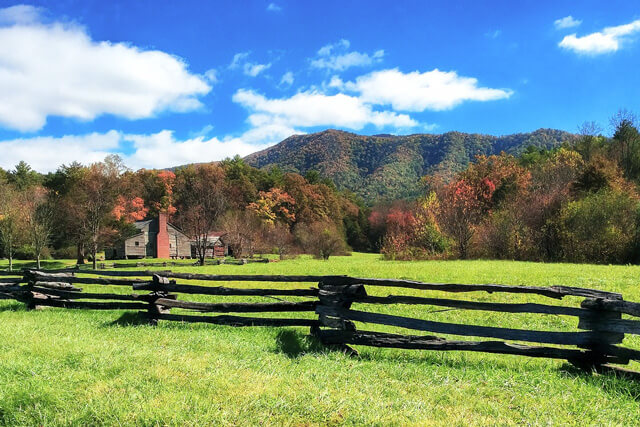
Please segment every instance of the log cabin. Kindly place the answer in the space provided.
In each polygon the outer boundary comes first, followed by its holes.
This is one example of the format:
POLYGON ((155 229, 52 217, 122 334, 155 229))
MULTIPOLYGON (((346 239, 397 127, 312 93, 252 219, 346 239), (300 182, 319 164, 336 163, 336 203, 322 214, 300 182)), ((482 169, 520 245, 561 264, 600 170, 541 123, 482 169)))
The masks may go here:
POLYGON ((168 222, 166 213, 160 213, 156 218, 135 222, 134 225, 140 232, 120 242, 105 251, 105 255, 107 259, 163 258, 191 258, 192 254, 191 245, 191 239, 187 236, 177 227, 168 222))

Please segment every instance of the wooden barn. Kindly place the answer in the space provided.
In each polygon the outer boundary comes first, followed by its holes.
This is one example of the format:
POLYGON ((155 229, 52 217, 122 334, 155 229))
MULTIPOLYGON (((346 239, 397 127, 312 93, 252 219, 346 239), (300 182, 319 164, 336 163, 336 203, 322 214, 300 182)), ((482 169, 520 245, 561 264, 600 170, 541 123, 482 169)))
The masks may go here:
POLYGON ((107 259, 153 258, 190 258, 192 254, 191 247, 191 239, 175 226, 167 222, 167 217, 165 213, 160 213, 158 217, 142 221, 138 221, 134 223, 135 227, 139 230, 139 233, 120 242, 113 247, 106 250, 105 255, 107 259))
MULTIPOLYGON (((224 237, 225 233, 219 232, 214 232, 209 235, 207 239, 207 248, 205 252, 205 258, 215 258, 224 257, 229 254, 229 250, 228 245, 224 241, 224 237)), ((195 242, 192 241, 191 252, 193 258, 197 258, 197 250, 195 242)))

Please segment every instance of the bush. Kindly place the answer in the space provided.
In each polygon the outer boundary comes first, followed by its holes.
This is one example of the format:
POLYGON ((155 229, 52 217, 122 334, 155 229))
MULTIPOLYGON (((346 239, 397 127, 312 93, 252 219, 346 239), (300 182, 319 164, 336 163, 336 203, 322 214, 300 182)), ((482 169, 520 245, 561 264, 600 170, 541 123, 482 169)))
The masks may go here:
POLYGON ((55 259, 77 259, 77 247, 75 246, 62 247, 64 248, 55 249, 51 251, 51 256, 55 259))
POLYGON ((23 245, 15 249, 14 255, 14 259, 21 260, 31 260, 35 259, 35 253, 33 249, 30 245, 23 245))
POLYGON ((349 252, 343 236, 334 224, 329 222, 316 222, 309 224, 300 224, 296 226, 295 235, 304 251, 313 255, 317 258, 327 260, 333 255, 347 255, 349 252))
POLYGON ((609 190, 604 190, 591 194, 584 198, 570 203, 561 211, 559 221, 560 234, 565 260, 573 262, 616 263, 625 263, 632 260, 637 234, 638 202, 627 193, 609 190))

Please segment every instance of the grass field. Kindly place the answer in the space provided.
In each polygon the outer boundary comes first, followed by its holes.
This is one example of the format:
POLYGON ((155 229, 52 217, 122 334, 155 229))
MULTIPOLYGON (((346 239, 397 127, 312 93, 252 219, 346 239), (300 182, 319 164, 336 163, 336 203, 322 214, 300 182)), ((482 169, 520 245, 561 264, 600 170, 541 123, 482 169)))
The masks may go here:
MULTIPOLYGON (((475 353, 412 351, 358 347, 361 356, 352 359, 338 352, 325 351, 307 336, 307 328, 241 328, 161 322, 156 328, 136 323, 134 317, 123 312, 47 309, 27 312, 20 303, 0 300, 0 423, 7 425, 95 425, 99 424, 182 425, 251 425, 262 424, 311 425, 341 424, 402 425, 531 424, 640 425, 640 383, 605 375, 585 375, 561 361, 475 353)), ((376 255, 356 254, 350 257, 334 257, 327 262, 303 258, 276 263, 237 266, 179 267, 178 271, 236 274, 346 274, 355 276, 405 278, 439 282, 492 283, 547 286, 556 284, 587 287, 620 292, 629 300, 640 301, 640 267, 553 264, 495 261, 386 262, 376 255)), ((575 330, 577 319, 562 316, 501 314, 400 305, 376 307, 375 311, 438 320, 532 329, 575 330)), ((473 293, 465 297, 485 301, 531 301, 560 304, 541 297, 473 293)), ((419 294, 379 288, 376 294, 419 294)), ((640 349, 640 338, 626 338, 626 345, 640 349)), ((367 330, 402 331, 366 325, 367 330)), ((565 299, 564 304, 580 300, 565 299)))

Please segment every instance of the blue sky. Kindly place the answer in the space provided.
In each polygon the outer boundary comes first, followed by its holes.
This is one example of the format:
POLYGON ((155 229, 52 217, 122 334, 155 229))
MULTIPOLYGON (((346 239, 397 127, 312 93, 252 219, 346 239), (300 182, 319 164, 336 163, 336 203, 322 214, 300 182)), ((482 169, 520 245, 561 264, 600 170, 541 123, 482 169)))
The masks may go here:
POLYGON ((245 155, 278 142, 290 135, 334 128, 365 134, 440 133, 453 130, 501 135, 529 131, 544 127, 575 131, 583 121, 596 121, 608 132, 608 118, 620 108, 640 112, 640 3, 625 1, 496 1, 492 2, 460 1, 239 1, 59 1, 27 3, 0 1, 0 167, 11 168, 21 158, 45 172, 74 160, 89 163, 118 152, 132 168, 167 167, 185 163, 217 160, 236 154, 245 155))

